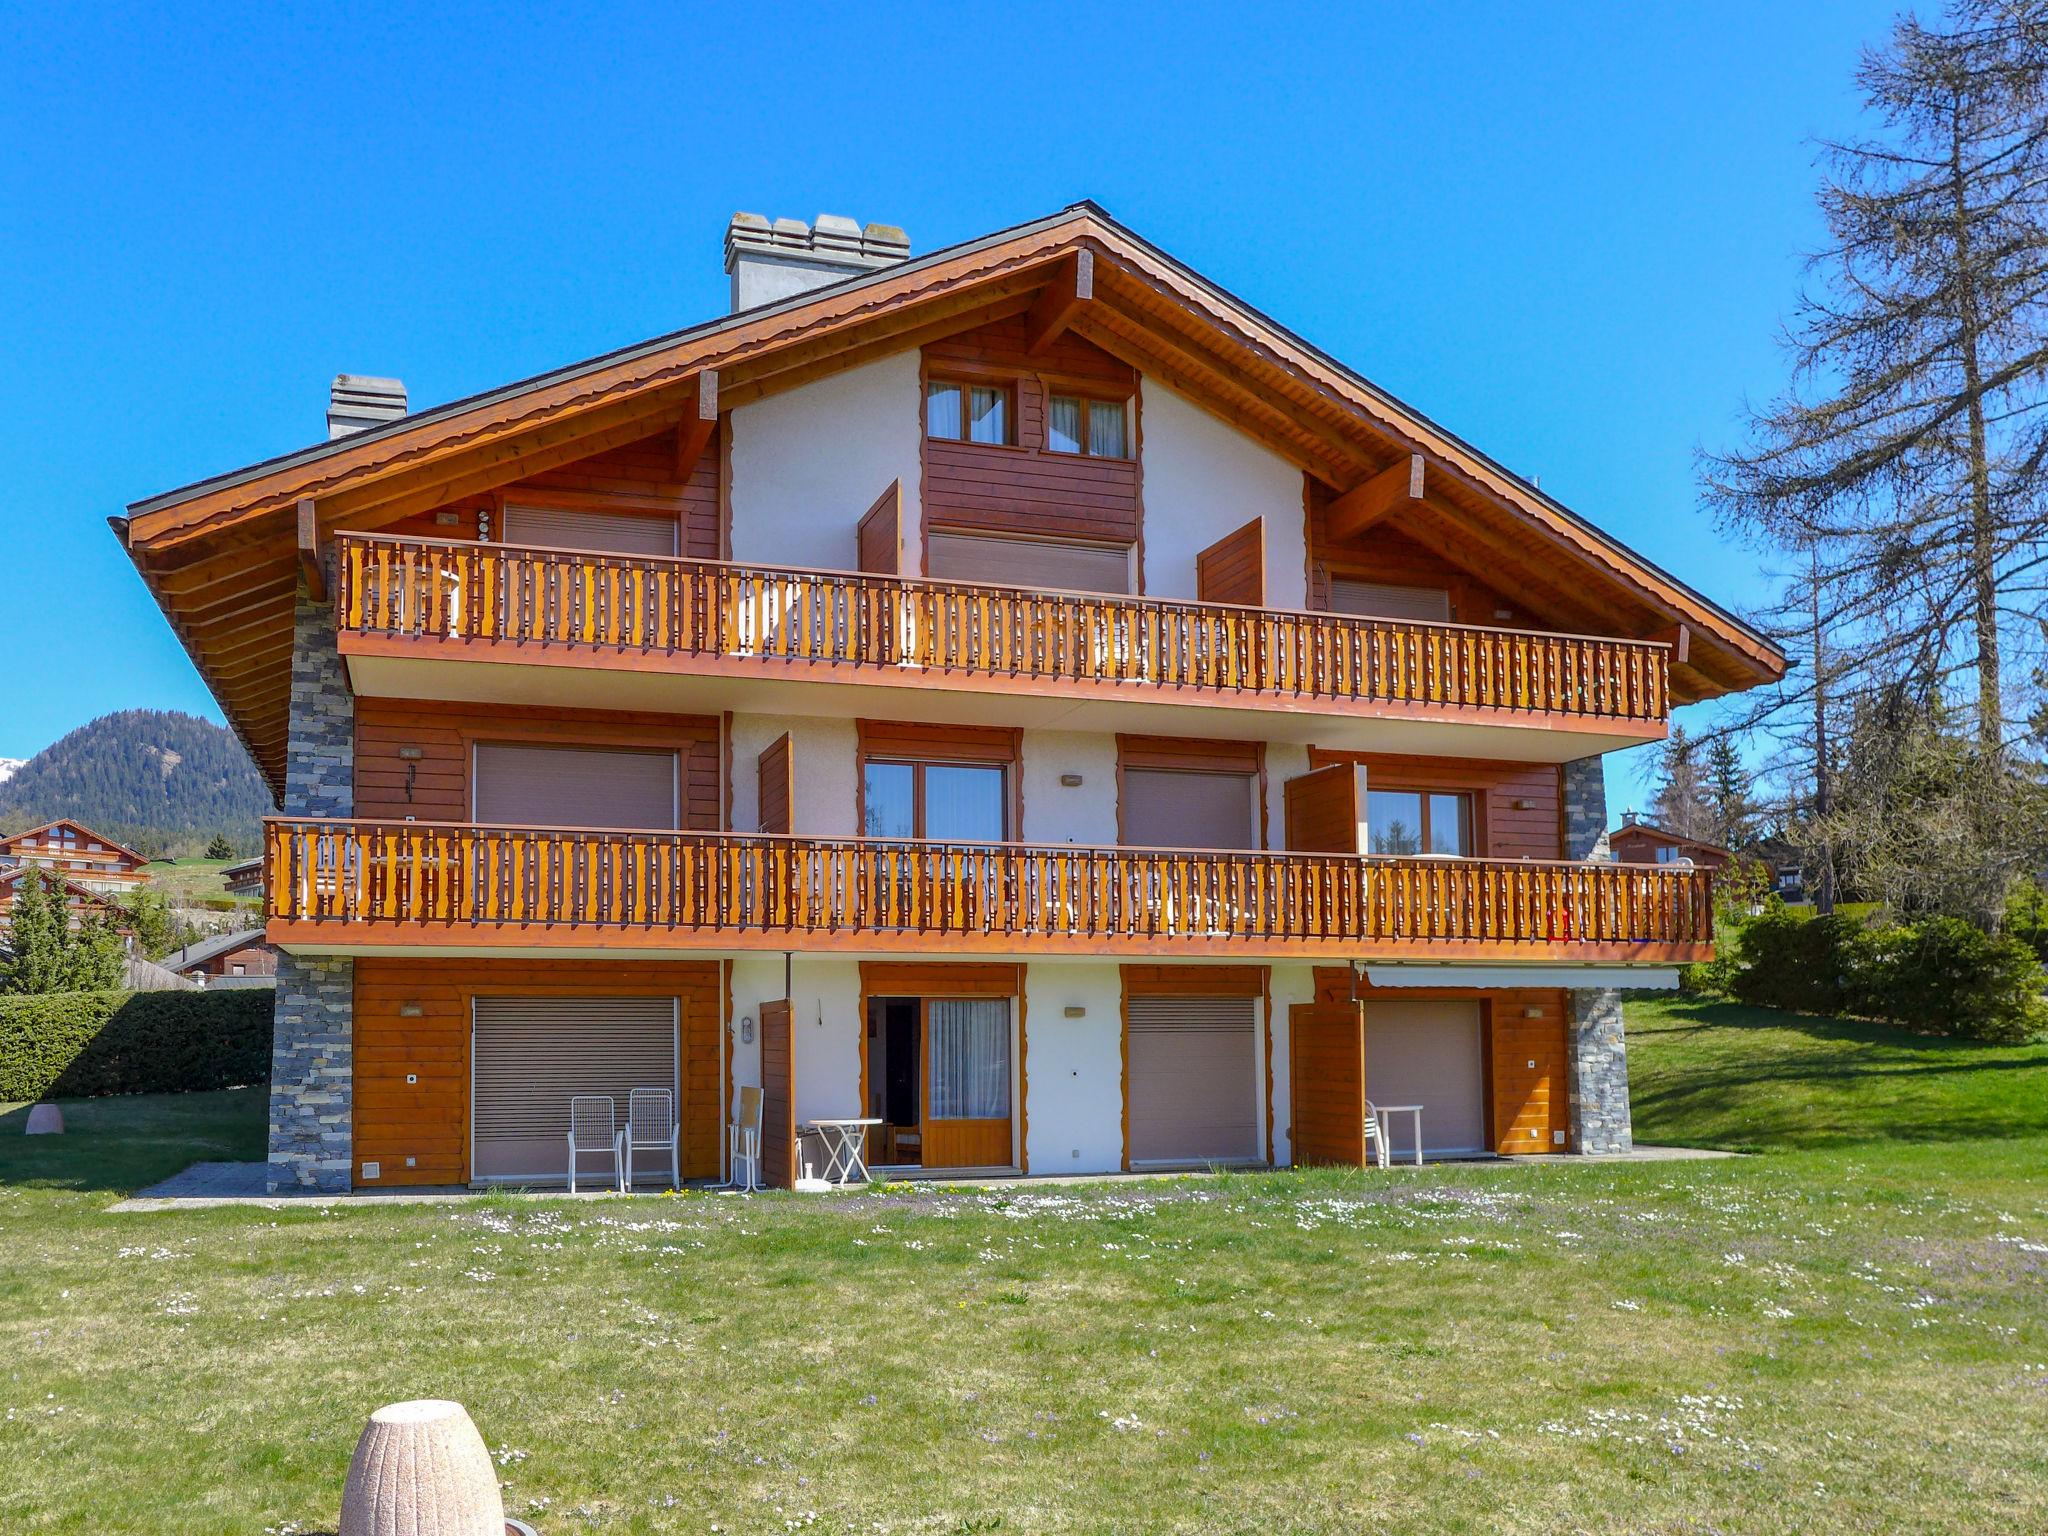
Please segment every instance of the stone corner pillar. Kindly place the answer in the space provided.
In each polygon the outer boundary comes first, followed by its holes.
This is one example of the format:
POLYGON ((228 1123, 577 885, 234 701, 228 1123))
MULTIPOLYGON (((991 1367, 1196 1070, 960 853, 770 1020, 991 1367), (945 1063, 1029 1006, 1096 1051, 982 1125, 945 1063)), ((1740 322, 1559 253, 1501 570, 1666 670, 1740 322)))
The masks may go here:
POLYGON ((1625 1153, 1633 1149, 1632 1124, 1621 993, 1613 989, 1580 989, 1570 992, 1567 1047, 1569 1078, 1570 1140, 1573 1151, 1581 1153, 1625 1153))
MULTIPOLYGON (((352 960, 339 957, 279 954, 275 1000, 269 1123, 267 1187, 272 1191, 346 1191, 352 1184, 352 960)), ((353 814, 354 701, 338 646, 331 605, 313 602, 301 585, 296 606, 283 812, 288 815, 344 818, 353 814)))
POLYGON ((1603 757, 1591 756, 1563 764, 1564 857, 1571 860, 1607 860, 1611 857, 1608 845, 1608 816, 1603 757))

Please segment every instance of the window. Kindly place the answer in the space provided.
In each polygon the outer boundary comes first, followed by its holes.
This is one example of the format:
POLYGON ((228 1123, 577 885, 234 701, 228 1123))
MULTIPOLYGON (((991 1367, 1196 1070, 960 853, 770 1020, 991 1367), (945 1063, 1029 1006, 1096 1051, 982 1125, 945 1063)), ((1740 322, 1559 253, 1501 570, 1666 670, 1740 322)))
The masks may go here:
POLYGON ((1052 395, 1048 403, 1047 446, 1049 451, 1098 457, 1129 457, 1126 402, 1091 399, 1068 395, 1052 395))
POLYGON ((969 1119, 1005 1119, 1010 1115, 1008 1003, 1003 1000, 932 999, 926 1005, 929 1074, 927 1118, 934 1120, 969 1119))
POLYGON ((1665 864, 1677 862, 1680 857, 1680 852, 1677 848, 1667 845, 1660 845, 1655 851, 1656 863, 1665 864))
POLYGON ((972 384, 935 380, 927 385, 927 430, 930 437, 997 445, 1011 444, 1012 413, 1009 387, 997 384, 972 384))
POLYGON ((1001 842, 1007 837, 1006 770, 1000 766, 869 760, 863 768, 863 834, 868 837, 902 839, 919 838, 968 842, 1001 842))
POLYGON ((1471 795, 1463 793, 1410 790, 1368 790, 1369 853, 1379 856, 1469 856, 1473 853, 1471 795))

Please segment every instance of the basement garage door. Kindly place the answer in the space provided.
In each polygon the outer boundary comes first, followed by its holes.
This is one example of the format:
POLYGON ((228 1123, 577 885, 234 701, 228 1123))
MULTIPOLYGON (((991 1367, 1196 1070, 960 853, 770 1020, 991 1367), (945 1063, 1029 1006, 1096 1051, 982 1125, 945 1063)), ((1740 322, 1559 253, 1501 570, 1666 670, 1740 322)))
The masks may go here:
POLYGON ((1126 1002, 1130 1158, 1133 1164, 1181 1164, 1256 1160, 1259 1154, 1256 1014, 1254 1001, 1242 998, 1132 997, 1126 1002))
MULTIPOLYGON (((1367 1099, 1381 1105, 1421 1105, 1423 1150, 1428 1155, 1472 1154, 1485 1150, 1479 1003, 1454 999, 1371 1001, 1366 1006, 1365 1070, 1367 1099)), ((1413 1151, 1413 1116, 1392 1116, 1391 1148, 1396 1154, 1413 1151)))
MULTIPOLYGON (((582 1094, 604 1094, 614 1098, 618 1125, 624 1127, 630 1090, 643 1087, 667 1088, 676 1095, 679 1115, 679 1002, 673 997, 609 997, 541 998, 479 997, 473 1001, 472 1072, 472 1179, 559 1182, 566 1177, 570 1098, 582 1094)), ((608 1158, 581 1159, 579 1176, 611 1177, 608 1158)))

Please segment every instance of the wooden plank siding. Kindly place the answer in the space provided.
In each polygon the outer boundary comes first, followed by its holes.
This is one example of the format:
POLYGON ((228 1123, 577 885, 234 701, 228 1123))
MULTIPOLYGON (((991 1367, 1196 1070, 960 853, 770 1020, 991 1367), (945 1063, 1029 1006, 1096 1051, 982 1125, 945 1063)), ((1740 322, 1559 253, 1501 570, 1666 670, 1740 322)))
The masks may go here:
POLYGON ((459 822, 472 820, 472 748, 479 742, 669 749, 679 754, 683 827, 713 831, 720 827, 719 722, 714 718, 619 712, 434 702, 358 697, 353 788, 359 816, 459 822), (417 758, 400 756, 417 748, 417 758))
POLYGON ((923 516, 924 526, 1126 543, 1138 542, 1142 522, 1140 472, 1137 457, 1137 371, 1071 331, 1061 334, 1040 355, 1030 355, 1028 321, 1021 314, 927 344, 923 349, 923 377, 1001 383, 1012 387, 1016 440, 1009 446, 924 438, 923 516), (1116 459, 1050 452, 1046 447, 1046 398, 1056 391, 1130 400, 1129 434, 1133 457, 1116 459))
MULTIPOLYGON (((1560 989, 1511 989, 1399 988, 1373 989, 1361 976, 1356 995, 1368 1008, 1374 999, 1472 999, 1482 1006, 1487 1086, 1487 1132, 1495 1152, 1504 1155, 1559 1151, 1559 1135, 1569 1135, 1569 1112, 1566 1045, 1568 995, 1560 989)), ((1348 1007, 1353 985, 1351 974, 1343 968, 1315 968, 1317 1005, 1348 1007)))
POLYGON ((488 518, 494 539, 502 537, 502 509, 506 504, 578 508, 674 519, 679 523, 677 549, 684 556, 713 559, 720 555, 720 426, 684 481, 675 480, 676 432, 666 431, 520 479, 490 493, 463 497, 388 525, 385 531, 419 537, 476 539, 483 520, 488 518))
POLYGON ((1562 768, 1557 765, 1311 749, 1312 769, 1348 763, 1364 767, 1368 789, 1430 789, 1471 793, 1474 797, 1473 817, 1477 842, 1475 856, 1502 859, 1558 860, 1564 857, 1562 768))
POLYGON ((377 1186, 467 1183, 469 1169, 471 1003, 476 996, 674 996, 680 1000, 682 1102, 679 1109, 683 1177, 715 1177, 719 1171, 722 1131, 719 1060, 722 1000, 718 962, 364 956, 355 962, 353 989, 353 1154, 358 1172, 363 1161, 381 1164, 377 1186))
POLYGON ((1339 1001, 1295 1005, 1289 1010, 1290 1152, 1294 1166, 1334 1165, 1359 1167, 1364 1161, 1363 1121, 1365 1104, 1361 1015, 1356 1007, 1339 1001))

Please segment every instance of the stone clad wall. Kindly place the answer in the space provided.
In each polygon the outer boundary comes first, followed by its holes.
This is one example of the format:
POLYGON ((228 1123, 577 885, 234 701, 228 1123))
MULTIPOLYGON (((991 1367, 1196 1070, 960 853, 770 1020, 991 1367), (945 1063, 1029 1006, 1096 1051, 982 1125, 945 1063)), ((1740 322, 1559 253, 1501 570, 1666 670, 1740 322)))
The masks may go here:
MULTIPOLYGON (((1632 1149, 1632 1126, 1621 994, 1613 989, 1582 989, 1571 992, 1568 1019, 1568 1074, 1571 1147, 1582 1153, 1622 1153, 1632 1149)), ((1603 758, 1591 757, 1568 762, 1563 768, 1566 857, 1573 859, 1610 859, 1603 758)))
MULTIPOLYGON (((352 1123, 352 959, 278 955, 268 1141, 269 1189, 343 1191, 351 1185, 352 1123)), ((296 612, 284 815, 348 817, 353 811, 354 703, 337 646, 331 607, 315 603, 301 589, 296 612)))

